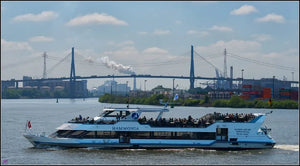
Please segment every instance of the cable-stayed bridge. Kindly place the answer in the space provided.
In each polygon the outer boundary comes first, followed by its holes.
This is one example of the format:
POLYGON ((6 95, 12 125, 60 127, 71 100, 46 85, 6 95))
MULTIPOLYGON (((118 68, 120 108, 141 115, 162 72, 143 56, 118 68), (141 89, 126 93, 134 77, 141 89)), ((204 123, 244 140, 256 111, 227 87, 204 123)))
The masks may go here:
MULTIPOLYGON (((76 53, 76 59, 81 57, 81 60, 78 59, 76 64, 81 63, 79 64, 90 65, 92 61, 95 66, 105 67, 109 67, 122 73, 126 73, 127 74, 113 75, 115 74, 107 75, 97 75, 83 76, 79 76, 75 74, 75 52, 73 47, 72 50, 66 57, 60 58, 55 57, 46 55, 46 53, 43 54, 44 60, 44 65, 43 78, 39 78, 28 80, 19 79, 9 80, 2 80, 2 82, 8 82, 14 81, 17 88, 19 82, 34 81, 60 80, 70 80, 71 90, 72 88, 72 83, 75 83, 76 79, 84 80, 94 79, 117 78, 145 78, 178 79, 185 79, 190 81, 190 89, 194 89, 194 84, 196 79, 203 80, 227 81, 229 82, 236 81, 240 81, 244 80, 243 76, 239 78, 233 78, 232 72, 228 78, 227 76, 227 71, 226 56, 230 56, 230 57, 264 66, 271 67, 279 69, 284 70, 294 71, 295 69, 291 67, 282 66, 242 57, 233 53, 228 52, 224 51, 224 70, 222 71, 212 63, 195 51, 191 45, 190 58, 190 64, 185 63, 186 66, 186 67, 190 67, 190 76, 176 75, 166 75, 144 74, 137 74, 131 70, 126 66, 119 64, 114 63, 108 64, 109 62, 96 63, 92 60, 83 56, 80 54, 76 53), (217 72, 217 77, 207 77, 195 76, 194 55, 195 55, 208 64, 217 72), (71 59, 71 65, 70 76, 47 78, 47 76, 60 66, 65 66, 69 67, 70 61, 71 59), (57 63, 53 65, 47 70, 46 67, 46 59, 58 61, 57 63), (69 65, 61 65, 66 62, 67 62, 68 60, 69 65)), ((176 65, 179 63, 184 63, 174 60, 175 61, 157 62, 148 62, 144 64, 136 64, 135 66, 141 65, 144 66, 148 65, 152 66, 176 65)), ((286 82, 298 84, 298 81, 288 81, 286 82)), ((33 61, 33 59, 29 59, 28 62, 33 61)), ((11 64, 9 67, 17 64, 11 64)))

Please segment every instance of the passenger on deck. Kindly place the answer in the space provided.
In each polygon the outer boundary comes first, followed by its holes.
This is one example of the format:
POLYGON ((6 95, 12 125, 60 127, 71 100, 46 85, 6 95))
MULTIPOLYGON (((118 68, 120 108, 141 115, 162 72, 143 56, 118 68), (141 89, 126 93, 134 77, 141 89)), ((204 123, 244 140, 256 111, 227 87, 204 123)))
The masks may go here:
POLYGON ((94 119, 91 119, 90 122, 92 125, 94 123, 94 119))
POLYGON ((116 118, 118 122, 120 120, 120 116, 117 112, 117 114, 116 118))

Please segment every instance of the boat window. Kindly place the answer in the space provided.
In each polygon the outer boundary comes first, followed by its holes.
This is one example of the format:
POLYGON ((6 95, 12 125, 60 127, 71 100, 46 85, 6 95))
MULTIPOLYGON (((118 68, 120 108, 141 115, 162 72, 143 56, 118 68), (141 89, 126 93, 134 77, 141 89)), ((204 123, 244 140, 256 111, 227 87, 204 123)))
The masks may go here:
POLYGON ((215 140, 216 138, 216 133, 214 132, 198 132, 197 135, 197 139, 202 140, 215 140))
POLYGON ((69 135, 69 134, 73 132, 73 130, 60 130, 58 131, 57 132, 57 136, 60 137, 65 137, 69 135))
POLYGON ((228 139, 228 128, 216 128, 216 140, 223 141, 227 141, 228 139))
POLYGON ((96 132, 95 131, 92 131, 88 132, 85 136, 84 134, 83 138, 95 138, 96 134, 96 132))
POLYGON ((130 115, 130 112, 128 111, 126 111, 126 116, 130 115))
POLYGON ((230 138, 230 141, 237 141, 237 138, 230 138))
POLYGON ((81 130, 77 130, 79 131, 74 131, 71 135, 70 133, 70 137, 76 137, 83 133, 85 131, 81 130))
POLYGON ((180 140, 184 139, 203 140, 215 140, 216 138, 216 133, 214 132, 163 132, 159 131, 155 132, 139 131, 126 132, 116 131, 72 131, 75 132, 70 135, 70 133, 68 137, 79 138, 119 138, 120 135, 132 138, 130 139, 176 139, 180 140))
POLYGON ((107 111, 103 112, 100 116, 105 117, 117 117, 117 115, 121 114, 118 112, 120 111, 107 111))
POLYGON ((83 130, 77 130, 79 131, 75 131, 71 134, 69 135, 72 136, 78 136, 84 132, 83 130))
POLYGON ((130 135, 132 138, 149 138, 150 136, 150 132, 131 132, 130 135))
POLYGON ((190 132, 177 132, 177 137, 189 139, 187 138, 190 138, 192 133, 190 132))
POLYGON ((154 137, 161 138, 167 137, 171 137, 171 132, 154 132, 154 137))
POLYGON ((116 138, 117 136, 116 137, 116 132, 114 131, 97 131, 97 133, 96 137, 99 138, 116 138))

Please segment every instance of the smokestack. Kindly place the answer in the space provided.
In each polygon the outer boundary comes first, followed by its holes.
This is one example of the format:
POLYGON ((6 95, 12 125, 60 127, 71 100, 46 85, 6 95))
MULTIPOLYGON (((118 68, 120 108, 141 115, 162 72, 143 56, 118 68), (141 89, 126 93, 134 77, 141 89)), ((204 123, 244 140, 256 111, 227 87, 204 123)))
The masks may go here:
POLYGON ((133 88, 134 92, 136 89, 136 77, 134 77, 134 81, 133 88))

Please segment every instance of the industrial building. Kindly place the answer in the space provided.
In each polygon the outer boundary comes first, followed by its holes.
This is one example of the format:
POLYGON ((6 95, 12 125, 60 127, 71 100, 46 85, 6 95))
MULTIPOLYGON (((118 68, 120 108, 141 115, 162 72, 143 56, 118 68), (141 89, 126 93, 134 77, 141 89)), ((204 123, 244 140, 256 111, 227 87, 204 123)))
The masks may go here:
POLYGON ((117 81, 113 80, 108 80, 104 82, 104 84, 98 87, 95 93, 98 95, 104 95, 105 93, 109 93, 109 94, 125 96, 125 95, 129 94, 130 89, 131 90, 127 83, 125 84, 118 84, 117 81))
POLYGON ((298 87, 292 87, 292 85, 290 82, 283 80, 279 80, 274 77, 272 78, 263 78, 259 80, 257 80, 245 79, 242 84, 242 93, 241 97, 245 99, 257 99, 255 98, 263 99, 267 99, 271 98, 276 99, 287 99, 298 100, 298 87))
MULTIPOLYGON (((70 81, 56 80, 45 80, 37 81, 32 79, 32 77, 28 76, 23 76, 23 81, 24 79, 23 86, 21 87, 15 82, 15 80, 8 81, 2 82, 4 81, 1 81, 1 85, 2 91, 5 91, 7 89, 37 89, 43 91, 47 91, 51 92, 64 90, 69 91, 70 91, 70 81)), ((75 82, 75 93, 77 97, 87 97, 88 95, 87 84, 87 80, 81 80, 75 82)))

